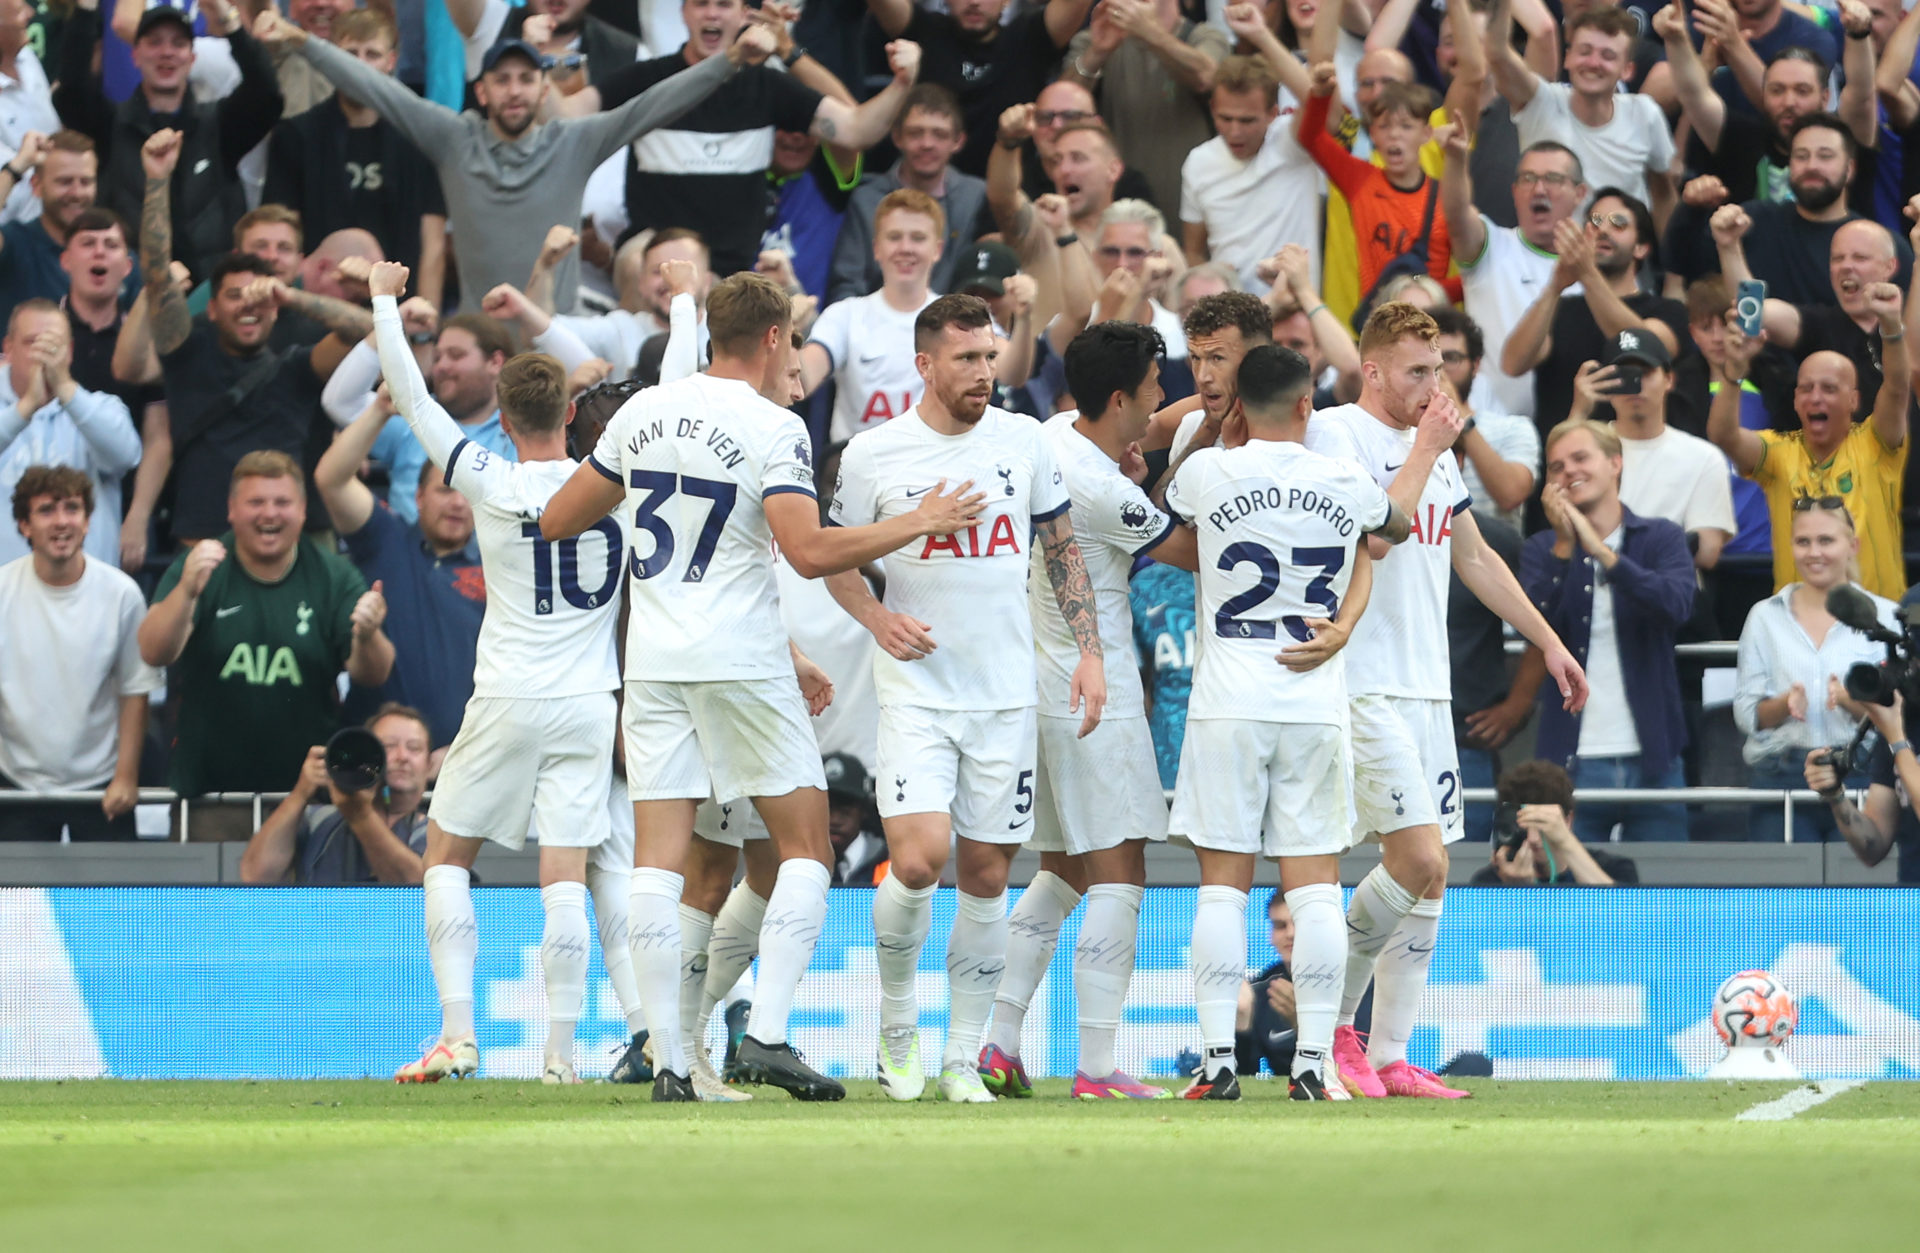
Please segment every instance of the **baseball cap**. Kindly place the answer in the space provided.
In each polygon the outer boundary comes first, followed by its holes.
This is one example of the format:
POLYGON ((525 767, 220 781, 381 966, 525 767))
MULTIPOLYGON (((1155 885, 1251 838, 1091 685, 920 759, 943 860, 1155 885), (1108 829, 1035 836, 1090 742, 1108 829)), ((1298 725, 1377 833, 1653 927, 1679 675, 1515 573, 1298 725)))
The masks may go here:
POLYGON ((1011 247, 996 241, 973 243, 957 265, 951 285, 951 292, 983 291, 995 297, 1004 295, 1006 279, 1018 273, 1020 269, 1018 257, 1011 247))
POLYGON ((521 39, 504 39, 491 46, 483 56, 481 68, 483 73, 490 72, 505 55, 520 55, 529 60, 534 67, 543 70, 550 68, 551 60, 530 43, 521 39))
POLYGON ((859 801, 867 799, 868 781, 866 771, 858 759, 849 753, 837 752, 823 755, 822 764, 829 797, 859 801))
POLYGON ((1644 330, 1626 329, 1617 334, 1613 361, 1630 361, 1665 370, 1672 368, 1672 358, 1664 344, 1658 337, 1644 330))
POLYGON ((191 38, 194 34, 191 20, 183 9, 160 5, 148 9, 143 13, 136 27, 135 42, 144 37, 160 25, 170 23, 178 26, 191 38))

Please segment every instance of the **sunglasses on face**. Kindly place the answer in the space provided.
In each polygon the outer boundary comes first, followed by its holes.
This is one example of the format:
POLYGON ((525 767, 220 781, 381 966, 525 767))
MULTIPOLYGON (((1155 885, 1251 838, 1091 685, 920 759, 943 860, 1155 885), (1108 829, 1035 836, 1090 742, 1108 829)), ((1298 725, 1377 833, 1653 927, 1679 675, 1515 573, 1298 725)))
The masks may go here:
POLYGON ((1575 180, 1563 173, 1526 171, 1516 175, 1515 184, 1522 187, 1544 186, 1556 190, 1570 187, 1574 185, 1575 180))
POLYGON ((1623 211, 1616 211, 1605 214, 1596 212, 1589 215, 1588 222, 1595 227, 1607 226, 1616 229, 1626 229, 1634 225, 1634 220, 1631 215, 1623 211))
POLYGON ((1793 512, 1805 512, 1817 509, 1825 511, 1847 511, 1844 499, 1838 495, 1818 496, 1803 495, 1795 498, 1791 506, 1793 512))
POLYGON ((1074 123, 1090 118, 1092 114, 1086 111, 1070 110, 1039 110, 1034 115, 1035 125, 1039 127, 1049 127, 1074 123))

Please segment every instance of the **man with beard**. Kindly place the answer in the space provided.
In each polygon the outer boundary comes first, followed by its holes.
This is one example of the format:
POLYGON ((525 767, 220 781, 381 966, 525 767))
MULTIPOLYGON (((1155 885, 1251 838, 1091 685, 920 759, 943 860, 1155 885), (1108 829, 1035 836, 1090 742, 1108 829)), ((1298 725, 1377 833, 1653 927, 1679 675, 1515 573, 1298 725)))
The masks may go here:
MULTIPOLYGON (((1857 217, 1842 199, 1847 187, 1856 179, 1856 142, 1843 120, 1831 113, 1811 113, 1793 123, 1789 145, 1789 176, 1793 200, 1779 203, 1747 202, 1742 206, 1751 223, 1743 243, 1753 277, 1766 281, 1769 295, 1796 305, 1826 304, 1833 292, 1830 268, 1834 235, 1842 224, 1857 217)), ((1902 276, 1911 268, 1911 251, 1896 240, 1902 276)), ((1704 239, 1701 247, 1681 255, 1705 256, 1704 239)), ((1687 237, 1690 243, 1701 238, 1697 225, 1687 237)))
MULTIPOLYGON (((1057 140, 1064 127, 1100 119, 1093 95, 1070 74, 1044 86, 1033 99, 1033 120, 1030 139, 1018 151, 1021 189, 1034 201, 1055 191, 1050 166, 1057 140)), ((1150 184, 1139 170, 1129 167, 1122 173, 1114 191, 1115 199, 1152 199, 1150 184)))
POLYGON ((18 152, 0 170, 16 179, 29 179, 42 213, 33 220, 10 222, 0 229, 0 316, 5 316, 18 302, 35 297, 56 300, 67 292, 69 281, 60 261, 77 218, 96 203, 98 162, 93 141, 75 130, 58 130, 50 136, 28 134, 18 152))
MULTIPOLYGON (((661 82, 605 115, 543 122, 538 119, 548 91, 544 56, 524 41, 507 41, 488 50, 474 93, 481 109, 459 114, 421 98, 387 74, 289 24, 271 6, 261 14, 255 29, 263 43, 288 42, 347 94, 369 105, 435 163, 452 228, 465 308, 476 309, 482 296, 500 283, 519 283, 530 273, 543 245, 542 225, 579 223, 586 179, 600 163, 643 134, 677 118, 718 89, 740 65, 759 62, 773 48, 771 35, 749 30, 724 53, 661 82)), ((578 283, 578 259, 569 255, 555 273, 555 308, 572 309, 578 283)))
POLYGON ((865 179, 848 200, 846 215, 833 250, 832 271, 825 299, 838 300, 874 291, 882 284, 882 269, 873 255, 872 239, 875 209, 885 196, 899 187, 909 187, 932 196, 945 212, 947 229, 941 257, 932 271, 931 284, 936 291, 950 290, 956 266, 967 245, 991 225, 987 217, 987 188, 983 180, 951 168, 952 159, 965 142, 964 120, 958 101, 950 91, 936 84, 922 83, 912 88, 891 136, 901 156, 890 170, 865 179))
POLYGON ((142 153, 148 179, 141 231, 142 270, 150 313, 147 329, 159 358, 169 407, 170 453, 177 488, 173 532, 184 543, 218 534, 220 488, 245 454, 274 448, 295 458, 302 456, 322 387, 352 345, 371 331, 371 316, 358 307, 286 286, 267 261, 248 254, 232 253, 214 264, 207 322, 195 324, 171 275, 173 217, 168 208, 174 170, 184 148, 180 132, 162 129, 148 140, 142 153), (269 345, 281 309, 292 308, 324 324, 330 333, 314 345, 280 352, 269 345))
MULTIPOLYGON (((1828 67, 1805 47, 1788 47, 1776 54, 1764 68, 1759 114, 1731 109, 1710 83, 1707 70, 1691 41, 1684 15, 1678 5, 1668 5, 1653 16, 1653 27, 1665 40, 1675 88, 1698 145, 1690 148, 1689 163, 1720 182, 1729 201, 1737 203, 1756 199, 1769 204, 1791 200, 1788 142, 1798 119, 1826 108, 1828 67)), ((1846 40, 1848 61, 1838 112, 1853 126, 1856 137, 1871 136, 1876 132, 1874 87, 1869 78, 1873 63, 1872 45, 1862 38, 1846 40)), ((1856 205, 1871 206, 1873 178, 1858 181, 1856 205)))
MULTIPOLYGON (((369 589, 350 563, 302 536, 306 501, 301 471, 295 460, 275 450, 248 453, 233 468, 226 498, 228 533, 185 547, 161 580, 138 634, 142 659, 155 667, 178 665, 179 729, 167 781, 183 797, 212 791, 271 791, 297 775, 312 745, 325 742, 338 723, 335 678, 343 668, 354 682, 373 687, 385 681, 394 661, 394 648, 382 630, 386 607, 380 588, 369 589)), ((194 812, 189 833, 196 839, 246 838, 253 831, 251 808, 194 812)))
POLYGON ((1810 354, 1800 365, 1793 403, 1802 429, 1790 432, 1749 430, 1739 425, 1740 381, 1746 378, 1762 341, 1741 334, 1735 314, 1728 315, 1723 384, 1710 407, 1707 431, 1741 473, 1765 489, 1772 519, 1775 591, 1796 579, 1790 528, 1794 511, 1836 500, 1846 506, 1859 537, 1860 585, 1879 596, 1898 597, 1906 588, 1902 542, 1901 485, 1908 454, 1909 361, 1901 317, 1901 290, 1894 283, 1873 283, 1865 293, 1866 306, 1879 323, 1884 377, 1867 421, 1856 423, 1857 378, 1850 360, 1834 351, 1810 354))
POLYGON ((925 80, 946 86, 958 96, 965 111, 967 142, 953 164, 970 175, 985 176, 998 121, 1008 107, 1032 101, 1053 77, 1065 47, 1086 22, 1093 0, 1048 0, 1043 9, 1023 11, 1009 22, 1001 22, 1008 0, 953 0, 947 13, 937 13, 906 0, 867 0, 869 9, 890 38, 913 40, 926 50, 925 80))
MULTIPOLYGON (((1618 188, 1604 187, 1597 191, 1583 224, 1572 218, 1560 221, 1554 229, 1556 260, 1550 279, 1510 332, 1499 360, 1503 372, 1517 379, 1534 372, 1535 394, 1531 413, 1543 437, 1570 410, 1574 399, 1574 378, 1583 362, 1602 360, 1621 330, 1644 330, 1662 341, 1671 355, 1687 334, 1685 306, 1681 302, 1641 290, 1640 273, 1651 257, 1656 237, 1648 207, 1618 188), (1577 283, 1579 294, 1565 294, 1577 283)), ((1610 407, 1595 414, 1604 420, 1612 415, 1610 407)))

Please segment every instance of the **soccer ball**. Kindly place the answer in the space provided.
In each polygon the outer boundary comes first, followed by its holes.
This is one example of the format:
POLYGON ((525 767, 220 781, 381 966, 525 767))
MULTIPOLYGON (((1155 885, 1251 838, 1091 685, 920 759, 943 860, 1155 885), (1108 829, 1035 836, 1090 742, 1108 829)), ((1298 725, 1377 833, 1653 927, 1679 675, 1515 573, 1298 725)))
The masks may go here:
POLYGON ((1777 1048, 1784 1045, 1791 1036, 1797 1023, 1797 1006, 1793 998, 1768 971, 1748 970, 1730 976, 1715 993, 1712 1017, 1713 1024, 1722 1041, 1730 1047, 1757 1046, 1777 1048))

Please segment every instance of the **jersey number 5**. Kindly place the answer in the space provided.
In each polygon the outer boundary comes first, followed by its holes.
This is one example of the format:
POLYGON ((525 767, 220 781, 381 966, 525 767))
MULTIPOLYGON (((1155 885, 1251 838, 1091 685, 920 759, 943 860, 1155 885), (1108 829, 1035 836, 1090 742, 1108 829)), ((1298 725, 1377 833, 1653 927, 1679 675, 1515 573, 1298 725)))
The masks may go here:
POLYGON ((634 578, 645 580, 662 573, 676 552, 676 540, 670 525, 656 512, 678 491, 687 495, 705 498, 711 502, 709 512, 695 542, 683 582, 701 582, 725 524, 737 500, 736 484, 662 472, 634 470, 629 474, 630 488, 648 491, 635 514, 635 526, 653 536, 654 552, 643 558, 636 543, 629 560, 634 578))
POLYGON ((554 568, 553 549, 558 548, 560 592, 568 604, 580 609, 593 609, 606 603, 617 592, 622 552, 622 539, 618 526, 609 519, 602 519, 588 530, 604 535, 607 545, 607 571, 605 581, 597 590, 589 592, 581 587, 578 576, 578 537, 564 539, 555 544, 543 539, 539 523, 523 523, 522 535, 534 541, 535 613, 548 616, 553 610, 554 568))
MULTIPOLYGON (((1223 551, 1216 568, 1229 573, 1242 564, 1253 564, 1261 577, 1256 585, 1222 603, 1216 614, 1216 635, 1229 638, 1274 639, 1277 633, 1272 621, 1250 621, 1239 617, 1269 600, 1279 588, 1280 562, 1270 548, 1249 542, 1238 542, 1223 551)), ((1346 549, 1338 547, 1293 548, 1288 556, 1292 565, 1321 567, 1321 573, 1310 580, 1303 595, 1308 602, 1324 609, 1327 620, 1337 617, 1340 601, 1330 586, 1333 578, 1345 566, 1346 549)), ((1283 615, 1279 620, 1293 638, 1304 643, 1314 637, 1303 616, 1283 615)))

